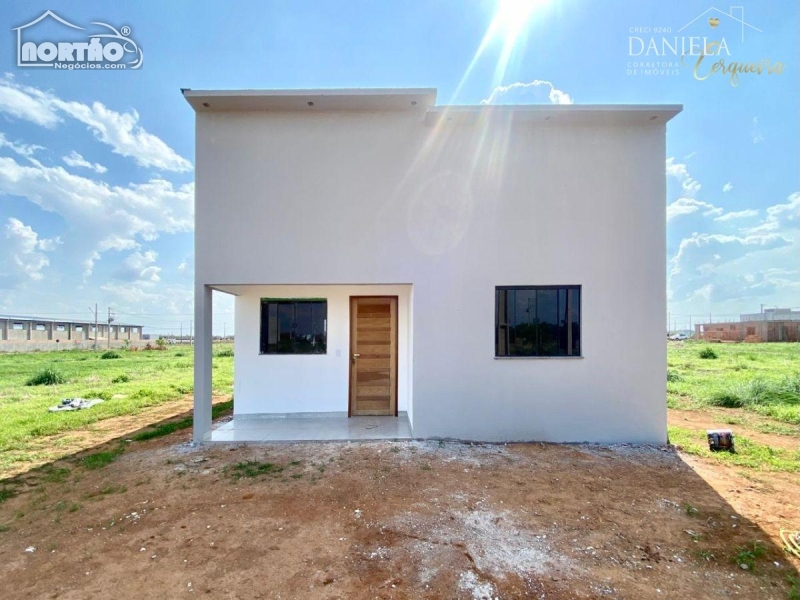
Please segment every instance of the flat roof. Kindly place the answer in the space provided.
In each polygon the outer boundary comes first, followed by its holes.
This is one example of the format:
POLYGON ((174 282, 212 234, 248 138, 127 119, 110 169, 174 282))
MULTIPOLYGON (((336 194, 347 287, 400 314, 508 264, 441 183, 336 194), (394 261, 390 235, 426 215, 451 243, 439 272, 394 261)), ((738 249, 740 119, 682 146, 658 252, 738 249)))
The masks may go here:
POLYGON ((365 88, 361 89, 258 90, 199 90, 183 89, 182 93, 191 106, 198 112, 219 111, 250 111, 265 110, 286 111, 309 110, 320 111, 344 111, 348 110, 367 111, 404 110, 425 109, 435 105, 436 89, 430 88, 374 89, 365 88))
POLYGON ((683 106, 679 104, 641 104, 497 105, 459 105, 439 106, 435 105, 437 90, 432 88, 364 88, 357 89, 247 90, 202 90, 182 89, 183 96, 196 112, 237 111, 400 111, 407 110, 424 112, 426 121, 435 122, 441 119, 467 121, 488 115, 505 115, 513 112, 515 118, 536 121, 574 122, 643 123, 650 121, 666 122, 682 111, 683 106))
POLYGON ((488 105, 466 106, 438 106, 427 110, 426 121, 433 122, 445 120, 459 122, 470 122, 487 117, 513 116, 514 121, 531 121, 561 123, 573 123, 642 124, 650 122, 665 123, 682 111, 683 105, 673 104, 539 104, 535 105, 488 105))
MULTIPOLYGON (((87 325, 94 325, 94 320, 72 319, 62 319, 50 317, 37 317, 14 315, 0 315, 0 320, 5 321, 19 321, 33 322, 43 324, 49 323, 64 324, 87 325)), ((134 327, 143 327, 145 325, 113 321, 111 326, 134 327)), ((100 319, 97 325, 108 326, 107 321, 100 319)))

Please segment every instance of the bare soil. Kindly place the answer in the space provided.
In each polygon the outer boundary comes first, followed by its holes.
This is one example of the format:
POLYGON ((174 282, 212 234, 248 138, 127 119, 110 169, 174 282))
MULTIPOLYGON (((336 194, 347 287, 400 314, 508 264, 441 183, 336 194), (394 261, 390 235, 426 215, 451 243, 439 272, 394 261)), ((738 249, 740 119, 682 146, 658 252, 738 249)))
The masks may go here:
POLYGON ((673 449, 629 446, 492 445, 422 442, 311 443, 278 445, 191 447, 188 430, 159 440, 130 444, 116 462, 92 472, 79 465, 80 455, 19 477, 11 488, 20 493, 0 504, 0 561, 3 565, 3 598, 174 598, 201 595, 212 598, 466 598, 787 598, 787 576, 796 576, 798 567, 779 546, 778 529, 797 526, 797 479, 768 472, 759 483, 733 469, 679 455, 673 449), (758 541, 765 550, 752 569, 741 569, 736 550, 758 541))
POLYGON ((668 425, 692 429, 732 429, 735 434, 743 435, 757 442, 768 445, 774 448, 782 448, 788 450, 798 450, 800 446, 800 426, 781 423, 769 418, 749 413, 744 416, 744 411, 737 409, 715 408, 696 410, 687 410, 669 409, 668 425), (793 435, 785 435, 770 433, 765 433, 754 429, 758 424, 765 425, 777 425, 784 430, 790 431, 793 435))

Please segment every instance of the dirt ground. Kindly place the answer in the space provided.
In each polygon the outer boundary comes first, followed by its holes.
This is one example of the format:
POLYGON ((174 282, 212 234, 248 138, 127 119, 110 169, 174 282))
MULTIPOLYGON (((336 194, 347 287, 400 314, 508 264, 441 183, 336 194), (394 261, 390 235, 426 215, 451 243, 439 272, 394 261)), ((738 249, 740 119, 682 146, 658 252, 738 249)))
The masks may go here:
POLYGON ((777 530, 797 524, 797 478, 768 473, 757 482, 730 468, 682 456, 672 449, 628 446, 489 445, 425 442, 379 442, 190 447, 188 431, 154 441, 130 444, 115 463, 88 472, 75 457, 20 477, 19 494, 0 505, 0 559, 3 565, 3 598, 171 598, 198 595, 213 598, 464 598, 787 598, 787 577, 797 576, 797 566, 781 548, 777 530), (749 569, 740 567, 756 541, 765 549, 749 569))

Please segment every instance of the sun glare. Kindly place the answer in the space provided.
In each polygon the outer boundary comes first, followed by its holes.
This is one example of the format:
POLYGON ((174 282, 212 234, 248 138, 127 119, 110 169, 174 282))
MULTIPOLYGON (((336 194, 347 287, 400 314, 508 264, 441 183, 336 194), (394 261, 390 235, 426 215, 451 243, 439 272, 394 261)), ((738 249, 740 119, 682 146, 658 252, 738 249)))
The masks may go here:
POLYGON ((548 3, 548 0, 498 0, 496 10, 484 36, 461 80, 453 96, 454 101, 475 66, 490 45, 497 42, 502 42, 502 48, 494 71, 493 86, 499 85, 502 81, 515 48, 524 42, 528 25, 536 10, 548 3))

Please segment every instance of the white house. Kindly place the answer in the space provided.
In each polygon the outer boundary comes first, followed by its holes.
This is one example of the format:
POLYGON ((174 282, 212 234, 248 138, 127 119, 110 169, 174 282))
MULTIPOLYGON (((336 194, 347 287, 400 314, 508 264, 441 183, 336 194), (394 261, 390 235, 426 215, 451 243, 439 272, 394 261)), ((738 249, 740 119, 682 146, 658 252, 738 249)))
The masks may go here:
POLYGON ((559 442, 666 442, 665 143, 666 123, 682 109, 674 105, 436 106, 434 89, 363 90, 183 91, 196 114, 196 291, 195 440, 211 441, 211 290, 235 294, 235 416, 333 413, 407 418, 414 436, 491 441, 535 440, 559 442))

